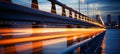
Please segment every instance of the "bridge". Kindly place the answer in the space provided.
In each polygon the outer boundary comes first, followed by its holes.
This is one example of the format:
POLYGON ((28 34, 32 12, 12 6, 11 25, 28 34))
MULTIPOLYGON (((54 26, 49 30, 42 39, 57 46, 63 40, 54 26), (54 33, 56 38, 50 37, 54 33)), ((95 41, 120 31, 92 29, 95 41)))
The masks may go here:
MULTIPOLYGON (((11 0, 0 0, 0 54, 78 54, 76 53, 84 54, 98 54, 100 53, 100 49, 105 33, 105 26, 92 18, 89 17, 79 12, 64 4, 56 0, 48 0, 51 4, 51 12, 47 12, 43 10, 39 10, 38 5, 39 5, 37 0, 32 0, 31 7, 31 8, 23 6, 14 3, 13 4, 11 0), (58 5, 63 8, 62 9, 61 11, 62 11, 61 15, 58 15, 56 10, 56 5, 58 5), (70 11, 69 12, 69 16, 67 16, 66 10, 70 11), (50 51, 47 51, 48 50, 50 51), (52 51, 53 50, 55 51, 52 51)), ((41 6, 40 8, 42 8, 41 6)))

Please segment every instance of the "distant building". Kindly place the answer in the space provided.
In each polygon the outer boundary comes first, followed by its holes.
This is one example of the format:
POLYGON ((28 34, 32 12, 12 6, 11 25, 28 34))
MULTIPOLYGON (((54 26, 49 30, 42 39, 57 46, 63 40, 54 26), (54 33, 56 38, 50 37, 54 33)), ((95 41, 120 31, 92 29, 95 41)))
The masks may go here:
POLYGON ((107 15, 107 26, 111 26, 111 15, 109 15, 111 14, 107 15))

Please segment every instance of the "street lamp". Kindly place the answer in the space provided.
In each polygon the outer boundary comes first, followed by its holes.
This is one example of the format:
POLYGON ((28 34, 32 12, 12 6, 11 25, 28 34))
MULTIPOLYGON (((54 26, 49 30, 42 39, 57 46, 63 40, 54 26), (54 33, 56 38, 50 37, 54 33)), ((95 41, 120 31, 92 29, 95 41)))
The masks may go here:
POLYGON ((79 11, 80 13, 80 1, 83 3, 84 3, 84 0, 79 0, 78 1, 79 11))
POLYGON ((87 14, 89 18, 89 0, 87 0, 87 14))
POLYGON ((80 0, 78 0, 79 12, 80 14, 80 0))

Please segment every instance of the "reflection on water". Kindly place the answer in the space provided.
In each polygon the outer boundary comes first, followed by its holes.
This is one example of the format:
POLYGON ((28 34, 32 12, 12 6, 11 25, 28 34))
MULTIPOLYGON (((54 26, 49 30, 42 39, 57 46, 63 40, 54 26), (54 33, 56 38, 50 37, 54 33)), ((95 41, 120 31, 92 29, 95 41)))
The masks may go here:
POLYGON ((74 42, 78 39, 82 38, 91 37, 91 36, 104 31, 105 29, 98 28, 94 29, 95 28, 88 28, 90 29, 86 28, 0 28, 0 34, 1 32, 0 36, 1 34, 0 38, 1 36, 0 43, 0 54, 6 53, 10 53, 14 54, 12 53, 27 54, 35 53, 39 54, 37 53, 48 54, 54 54, 62 50, 66 49, 69 44, 69 42, 73 44, 72 42, 74 42))
POLYGON ((58 52, 67 48, 67 42, 66 44, 67 40, 66 42, 66 37, 62 38, 61 38, 49 40, 43 41, 43 52, 42 50, 43 54, 56 54, 58 52))
POLYGON ((120 54, 120 29, 108 29, 106 30, 106 34, 103 44, 102 48, 103 46, 103 48, 102 52, 103 50, 102 54, 120 54))

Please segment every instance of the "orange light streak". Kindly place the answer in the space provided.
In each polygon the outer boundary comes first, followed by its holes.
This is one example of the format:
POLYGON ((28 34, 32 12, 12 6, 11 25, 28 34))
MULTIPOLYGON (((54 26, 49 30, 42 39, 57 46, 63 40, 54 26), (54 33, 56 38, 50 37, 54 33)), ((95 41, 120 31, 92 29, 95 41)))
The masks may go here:
MULTIPOLYGON (((79 36, 84 35, 84 37, 87 36, 91 36, 97 33, 102 32, 106 29, 99 29, 101 28, 96 29, 92 28, 88 29, 84 28, 42 28, 36 29, 38 28, 32 28, 32 30, 29 28, 29 29, 23 30, 25 29, 18 29, 13 32, 18 32, 20 31, 18 30, 22 30, 19 32, 22 32, 22 31, 26 33, 31 34, 31 32, 28 32, 30 29, 32 31, 35 31, 33 32, 32 33, 33 34, 29 37, 15 38, 5 39, 1 39, 0 41, 0 45, 10 44, 15 43, 27 42, 41 40, 39 41, 44 40, 50 39, 63 37, 70 36, 79 36), (36 33, 39 33, 39 35, 35 36, 31 36, 36 33), (50 29, 54 31, 49 31, 50 29), (28 30, 28 31, 25 31, 27 30, 28 30)), ((5 30, 6 31, 1 30, 3 31, 0 30, 1 33, 7 31, 5 30)), ((10 32, 12 33, 13 31, 10 32)), ((9 29, 8 30, 9 32, 9 29)))
MULTIPOLYGON (((28 42, 32 42, 32 44, 24 44, 20 46, 15 46, 20 49, 19 50, 19 51, 23 51, 31 49, 31 45, 32 47, 32 49, 38 48, 46 45, 57 44, 55 43, 65 42, 65 40, 62 40, 51 42, 48 43, 43 45, 41 40, 44 40, 42 41, 55 38, 59 38, 63 37, 61 38, 66 37, 67 38, 67 36, 74 36, 72 37, 76 36, 78 38, 88 37, 104 31, 105 31, 105 29, 97 28, 34 28, 30 29, 32 28, 28 28, 26 29, 12 29, 14 30, 10 29, 1 29, 0 32, 3 33, 7 32, 9 33, 7 34, 12 36, 13 34, 11 33, 18 32, 19 33, 20 32, 25 34, 16 34, 18 33, 14 34, 14 35, 18 35, 31 34, 30 37, 25 37, 17 38, 3 39, 0 40, 0 45, 4 45, 16 43, 28 42), (34 35, 35 33, 39 33, 39 35, 35 36, 34 35), (34 42, 33 44, 33 41, 37 41, 39 42, 34 42), (31 32, 28 32, 29 30, 31 32), (31 33, 32 30, 32 35, 31 33), (28 31, 26 31, 27 29, 28 31), (41 45, 40 43, 41 41, 41 45)), ((13 48, 13 46, 11 46, 5 49, 9 49, 7 52, 11 52, 15 50, 10 50, 10 48, 13 48)), ((69 39, 66 39, 66 41, 72 41, 73 38, 69 38, 69 39)), ((34 50, 36 51, 40 50, 38 49, 34 50)))

